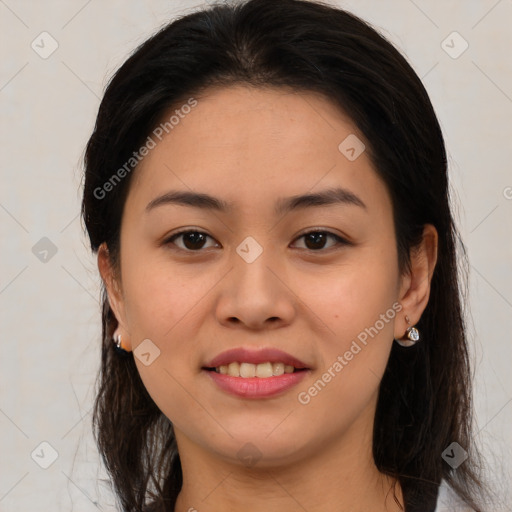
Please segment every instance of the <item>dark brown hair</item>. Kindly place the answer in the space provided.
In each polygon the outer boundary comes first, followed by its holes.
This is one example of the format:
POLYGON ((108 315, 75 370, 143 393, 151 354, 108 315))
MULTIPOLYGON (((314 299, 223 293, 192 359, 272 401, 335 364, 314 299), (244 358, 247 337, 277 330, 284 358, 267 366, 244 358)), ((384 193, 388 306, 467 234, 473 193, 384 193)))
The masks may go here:
MULTIPOLYGON (((386 184, 392 200, 400 270, 404 271, 409 265, 409 251, 420 242, 424 224, 433 224, 439 233, 438 260, 432 280, 430 299, 418 325, 423 340, 410 349, 394 344, 380 387, 374 426, 373 447, 374 460, 379 470, 396 478, 403 489, 406 511, 433 511, 441 480, 445 479, 474 510, 482 510, 476 499, 482 487, 477 473, 478 463, 472 443, 471 378, 462 305, 463 296, 457 261, 465 272, 465 255, 450 210, 446 155, 442 132, 424 86, 404 57, 375 29, 348 12, 323 3, 301 0, 250 0, 231 5, 218 5, 182 17, 165 26, 137 49, 111 78, 100 106, 94 131, 87 145, 82 213, 94 253, 106 241, 114 267, 119 265, 119 237, 123 208, 133 172, 127 173, 104 197, 98 192, 142 144, 166 111, 213 86, 245 84, 257 87, 283 87, 319 93, 348 114, 368 141, 367 151, 377 171, 386 184), (468 459, 454 471, 440 455, 454 441, 470 454, 468 459)), ((117 324, 103 288, 103 332, 101 369, 93 419, 97 443, 124 512, 144 511, 150 502, 161 511, 171 511, 182 484, 180 460, 171 423, 152 401, 141 380, 132 356, 121 358, 114 352, 111 337, 117 324)))

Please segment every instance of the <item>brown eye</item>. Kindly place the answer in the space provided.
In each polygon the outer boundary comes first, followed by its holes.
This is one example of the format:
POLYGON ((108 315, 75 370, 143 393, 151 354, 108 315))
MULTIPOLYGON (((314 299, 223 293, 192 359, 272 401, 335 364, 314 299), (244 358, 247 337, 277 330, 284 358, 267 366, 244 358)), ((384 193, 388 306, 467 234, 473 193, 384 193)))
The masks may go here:
POLYGON ((346 240, 335 234, 327 231, 311 231, 300 236, 297 240, 304 239, 304 248, 313 251, 318 251, 322 249, 328 249, 337 245, 348 245, 348 242, 346 240), (325 246, 328 239, 332 239, 337 242, 327 247, 325 246))
POLYGON ((191 251, 198 251, 204 248, 206 240, 211 237, 205 233, 197 231, 190 230, 188 231, 184 231, 175 234, 168 239, 165 243, 166 244, 172 243, 182 250, 191 251), (175 243, 175 240, 178 240, 181 239, 181 244, 175 243))

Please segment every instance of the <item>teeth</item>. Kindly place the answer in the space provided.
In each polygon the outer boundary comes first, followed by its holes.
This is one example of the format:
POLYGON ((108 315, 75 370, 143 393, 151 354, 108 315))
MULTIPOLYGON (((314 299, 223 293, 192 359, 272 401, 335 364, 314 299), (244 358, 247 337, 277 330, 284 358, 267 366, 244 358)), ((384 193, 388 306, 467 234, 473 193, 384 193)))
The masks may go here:
POLYGON ((240 364, 237 362, 233 362, 229 364, 227 368, 227 374, 230 376, 236 377, 240 376, 240 364))
POLYGON ((240 377, 248 378, 255 377, 256 375, 256 367, 254 364, 246 363, 241 363, 240 366, 240 377))
POLYGON ((228 365, 222 365, 214 369, 218 373, 235 377, 249 378, 253 377, 264 378, 283 375, 285 373, 293 373, 295 369, 293 365, 286 365, 280 362, 273 363, 269 362, 261 363, 256 365, 254 364, 243 362, 241 363, 233 362, 228 365))
POLYGON ((272 368, 273 374, 274 376, 278 376, 282 375, 285 371, 285 367, 284 363, 278 363, 280 362, 276 363, 272 363, 272 368))

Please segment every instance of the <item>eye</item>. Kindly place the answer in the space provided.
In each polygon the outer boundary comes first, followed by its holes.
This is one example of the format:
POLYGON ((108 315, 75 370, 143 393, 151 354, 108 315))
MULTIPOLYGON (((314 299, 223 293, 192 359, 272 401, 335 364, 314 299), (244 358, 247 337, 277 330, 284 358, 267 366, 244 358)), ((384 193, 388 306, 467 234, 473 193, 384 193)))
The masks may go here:
MULTIPOLYGON (((184 251, 193 252, 198 252, 205 248, 209 248, 205 244, 208 239, 215 240, 203 231, 190 230, 184 230, 174 234, 164 241, 164 245, 172 244, 184 251), (181 240, 181 243, 176 243, 177 240, 181 240)), ((348 241, 338 235, 324 230, 313 230, 298 237, 296 240, 304 239, 305 247, 298 247, 311 251, 318 252, 323 249, 329 249, 338 245, 351 245, 348 241), (328 239, 334 240, 334 243, 326 247, 326 243, 328 239)), ((212 247, 219 246, 216 242, 212 247)))
POLYGON ((186 251, 193 252, 197 252, 205 247, 205 243, 208 238, 214 239, 205 233, 194 230, 184 230, 174 234, 165 241, 163 245, 172 244, 176 245, 180 249, 186 251), (182 240, 182 245, 175 243, 175 241, 180 239, 182 240))
POLYGON ((306 247, 300 247, 309 250, 317 252, 322 249, 329 249, 338 245, 351 245, 348 241, 341 237, 335 234, 328 231, 315 230, 305 233, 295 240, 299 240, 303 238, 305 243, 306 247), (330 238, 336 242, 329 247, 325 247, 325 242, 330 238))

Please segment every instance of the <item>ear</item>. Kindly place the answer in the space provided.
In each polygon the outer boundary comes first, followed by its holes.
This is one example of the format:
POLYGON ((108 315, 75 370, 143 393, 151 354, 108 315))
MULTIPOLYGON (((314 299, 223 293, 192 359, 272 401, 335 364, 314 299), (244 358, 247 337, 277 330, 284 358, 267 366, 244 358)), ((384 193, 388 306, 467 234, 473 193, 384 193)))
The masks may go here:
POLYGON ((124 301, 120 278, 116 273, 112 264, 111 257, 106 242, 103 242, 98 249, 97 262, 99 271, 107 292, 109 304, 119 324, 118 330, 122 336, 123 347, 128 350, 131 350, 131 344, 126 316, 125 312, 124 301))
POLYGON ((419 320, 427 305, 430 293, 431 282, 435 266, 437 262, 438 248, 438 233, 434 226, 430 224, 426 224, 423 231, 422 240, 418 247, 412 248, 410 254, 410 271, 406 274, 402 276, 400 288, 399 301, 403 308, 402 312, 401 321, 395 322, 395 339, 402 338, 408 325, 405 319, 405 315, 409 317, 411 325, 415 325, 419 320))

